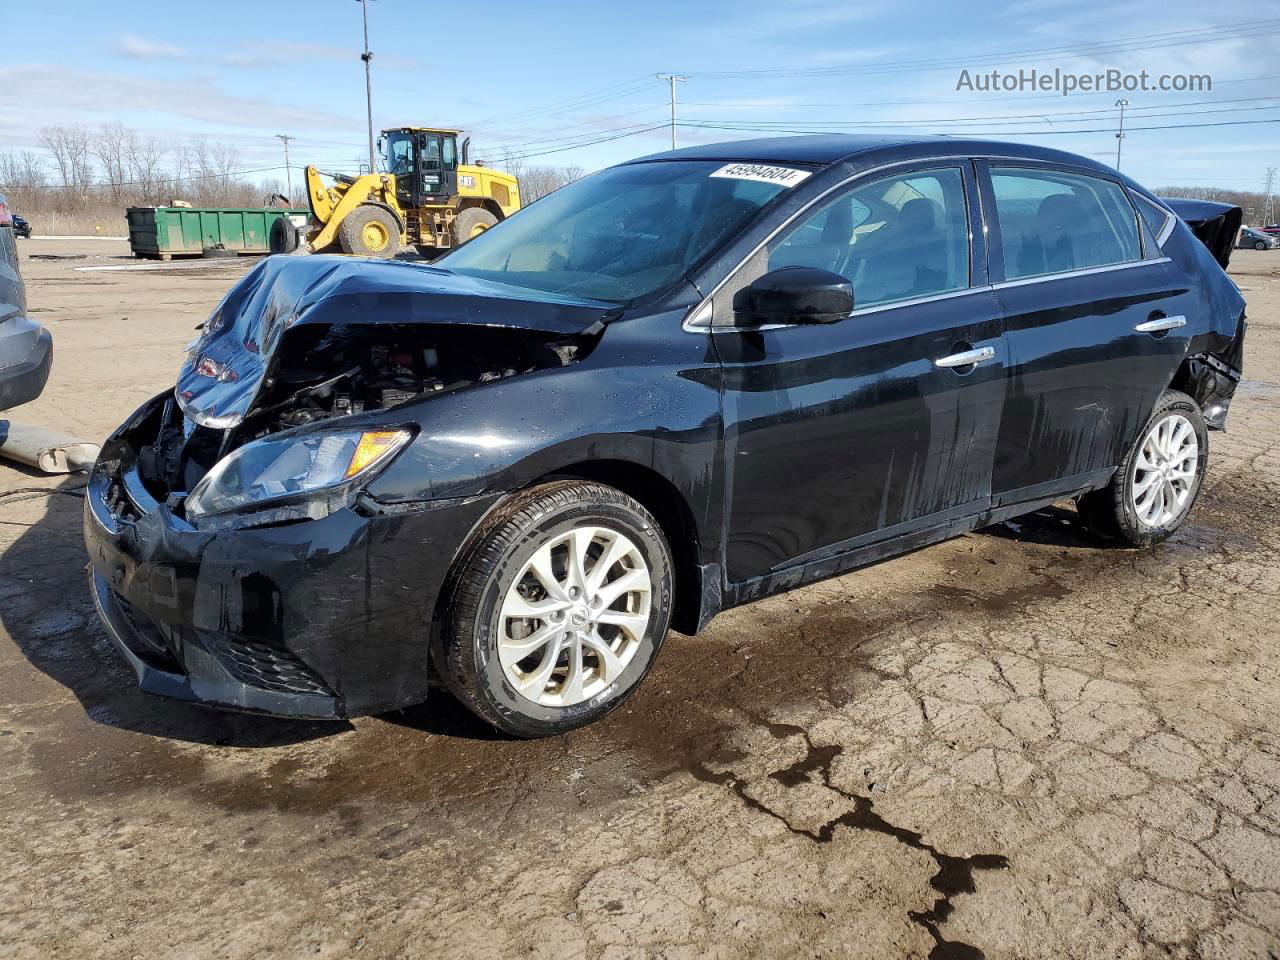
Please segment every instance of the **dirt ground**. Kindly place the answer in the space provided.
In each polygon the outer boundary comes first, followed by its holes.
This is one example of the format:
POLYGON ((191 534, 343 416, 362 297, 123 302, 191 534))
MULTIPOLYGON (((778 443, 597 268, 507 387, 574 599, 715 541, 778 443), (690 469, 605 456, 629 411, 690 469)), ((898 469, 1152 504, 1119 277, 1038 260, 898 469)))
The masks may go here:
MULTIPOLYGON (((1192 520, 1172 542, 1145 552, 1108 547, 1079 530, 1070 507, 1056 508, 721 616, 698 639, 673 635, 639 694, 604 724, 533 744, 498 739, 442 695, 421 708, 347 724, 302 723, 221 714, 143 696, 95 621, 86 589, 77 478, 56 480, 0 465, 0 957, 557 957, 1275 958, 1280 955, 1280 310, 1280 253, 1236 252, 1234 271, 1251 305, 1246 375, 1226 434, 1213 434, 1209 478, 1192 520)), ((159 271, 75 272, 74 267, 127 263, 122 243, 22 242, 26 260, 30 307, 54 333, 57 359, 45 396, 13 417, 99 440, 142 400, 172 383, 186 341, 243 264, 159 271)))

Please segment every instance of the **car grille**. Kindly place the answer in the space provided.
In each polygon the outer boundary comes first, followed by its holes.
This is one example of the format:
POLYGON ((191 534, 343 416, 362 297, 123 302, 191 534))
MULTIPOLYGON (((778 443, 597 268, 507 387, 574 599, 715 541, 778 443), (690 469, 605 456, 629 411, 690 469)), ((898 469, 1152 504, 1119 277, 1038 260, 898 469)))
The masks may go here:
POLYGON ((205 645, 237 680, 247 685, 282 693, 333 696, 333 692, 307 667, 289 652, 263 643, 238 638, 204 635, 205 645))

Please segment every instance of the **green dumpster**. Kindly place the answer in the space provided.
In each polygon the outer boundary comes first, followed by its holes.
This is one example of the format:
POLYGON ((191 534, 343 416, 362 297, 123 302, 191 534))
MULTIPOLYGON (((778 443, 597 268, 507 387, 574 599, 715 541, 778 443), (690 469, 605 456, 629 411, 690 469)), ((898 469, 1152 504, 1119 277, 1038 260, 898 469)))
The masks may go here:
POLYGON ((204 248, 221 246, 227 250, 248 254, 265 254, 269 252, 270 229, 273 221, 288 216, 301 226, 305 224, 310 212, 304 209, 248 208, 131 207, 126 211, 131 249, 135 256, 167 260, 174 256, 201 255, 204 248))

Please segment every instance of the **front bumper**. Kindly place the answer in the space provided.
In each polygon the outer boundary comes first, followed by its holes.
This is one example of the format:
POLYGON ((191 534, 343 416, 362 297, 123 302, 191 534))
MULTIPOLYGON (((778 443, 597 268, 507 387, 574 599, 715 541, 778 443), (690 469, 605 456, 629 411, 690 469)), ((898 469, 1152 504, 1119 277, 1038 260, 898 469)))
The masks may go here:
POLYGON ((27 317, 17 316, 0 323, 0 411, 35 400, 40 395, 47 381, 51 367, 53 352, 51 334, 37 322, 27 317))
POLYGON ((149 494, 130 455, 137 437, 153 419, 145 416, 151 401, 107 443, 86 487, 83 533, 91 564, 91 587, 101 620, 146 692, 240 710, 298 717, 343 717, 380 712, 421 702, 427 695, 430 633, 437 599, 456 550, 496 497, 416 504, 382 516, 345 508, 319 520, 215 533, 196 530, 149 494))

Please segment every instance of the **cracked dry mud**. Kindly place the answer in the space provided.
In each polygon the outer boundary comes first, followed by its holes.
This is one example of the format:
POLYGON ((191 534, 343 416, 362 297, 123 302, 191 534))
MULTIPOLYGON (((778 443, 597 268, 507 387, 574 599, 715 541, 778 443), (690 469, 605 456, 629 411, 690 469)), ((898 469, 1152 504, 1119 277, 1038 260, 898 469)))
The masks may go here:
MULTIPOLYGON (((83 583, 76 486, 1 468, 0 545, 0 957, 742 957, 1280 957, 1280 479, 1280 255, 1238 250, 1234 270, 1250 301, 1249 381, 1236 398, 1228 434, 1212 434, 1210 476, 1192 520, 1172 542, 1145 552, 1110 548, 1079 530, 1069 504, 724 615, 700 638, 672 636, 640 693, 606 723, 549 742, 498 741, 442 695, 422 708, 342 726, 220 715, 141 696, 95 623, 83 583)), ((67 263, 27 263, 32 298, 60 342, 54 383, 23 419, 102 433, 172 377, 181 344, 226 280, 105 274, 106 284, 81 292, 67 263), (99 369, 101 392, 77 397, 72 384, 101 354, 104 329, 92 311, 144 339, 128 369, 99 369)))

